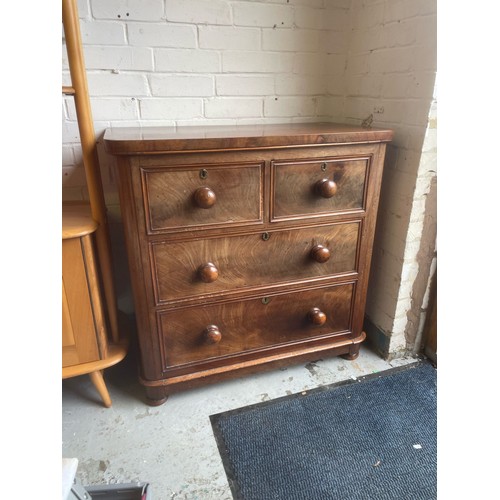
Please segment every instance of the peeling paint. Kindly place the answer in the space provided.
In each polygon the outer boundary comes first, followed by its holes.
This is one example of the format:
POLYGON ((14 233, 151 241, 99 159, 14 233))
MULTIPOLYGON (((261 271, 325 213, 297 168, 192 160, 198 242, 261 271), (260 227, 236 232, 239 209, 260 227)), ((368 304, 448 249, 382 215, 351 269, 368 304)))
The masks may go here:
POLYGON ((411 306, 407 313, 407 324, 405 330, 405 337, 408 350, 413 353, 419 352, 421 347, 421 340, 425 323, 426 316, 428 305, 425 300, 428 296, 428 289, 433 278, 432 269, 432 265, 435 258, 436 226, 436 176, 431 180, 429 195, 426 201, 425 214, 420 245, 416 258, 418 266, 418 271, 412 286, 411 295, 411 306))

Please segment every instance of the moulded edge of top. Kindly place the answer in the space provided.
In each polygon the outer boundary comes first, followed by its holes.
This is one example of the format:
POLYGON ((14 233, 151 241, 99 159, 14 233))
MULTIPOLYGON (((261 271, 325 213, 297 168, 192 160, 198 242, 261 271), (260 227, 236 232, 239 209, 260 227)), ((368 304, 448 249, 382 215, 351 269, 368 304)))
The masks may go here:
POLYGON ((104 143, 107 152, 114 155, 156 154, 180 152, 242 149, 242 150, 316 145, 374 143, 389 142, 393 139, 393 131, 389 129, 375 128, 366 128, 359 126, 331 123, 295 123, 291 124, 224 126, 145 127, 128 127, 107 129, 104 135, 104 143))

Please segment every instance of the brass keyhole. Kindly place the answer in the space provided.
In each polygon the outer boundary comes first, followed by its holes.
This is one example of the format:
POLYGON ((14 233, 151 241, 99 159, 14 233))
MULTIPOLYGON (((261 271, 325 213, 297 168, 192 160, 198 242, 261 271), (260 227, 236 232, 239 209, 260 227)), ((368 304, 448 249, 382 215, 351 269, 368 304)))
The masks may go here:
POLYGON ((271 235, 267 232, 264 232, 262 235, 262 239, 265 241, 269 240, 270 236, 271 235))
POLYGON ((261 302, 265 305, 270 304, 268 303, 272 300, 268 297, 263 297, 265 298, 262 298, 261 302))
POLYGON ((327 169, 327 164, 325 163, 324 162, 321 166, 321 169, 324 173, 327 169))
POLYGON ((205 169, 201 169, 199 175, 201 179, 206 179, 208 176, 208 171, 205 169))

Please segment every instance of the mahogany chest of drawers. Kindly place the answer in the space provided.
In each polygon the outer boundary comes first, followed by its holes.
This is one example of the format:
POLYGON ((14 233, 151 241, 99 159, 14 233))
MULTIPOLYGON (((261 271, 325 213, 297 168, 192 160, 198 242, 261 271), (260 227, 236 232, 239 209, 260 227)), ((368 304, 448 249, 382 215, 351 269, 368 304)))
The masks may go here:
POLYGON ((230 127, 120 128, 107 130, 104 137, 107 152, 117 156, 121 208, 135 304, 141 360, 141 378, 150 404, 161 404, 173 391, 228 377, 331 355, 341 355, 354 360, 365 337, 362 329, 372 247, 386 143, 392 139, 392 131, 326 123, 230 127))

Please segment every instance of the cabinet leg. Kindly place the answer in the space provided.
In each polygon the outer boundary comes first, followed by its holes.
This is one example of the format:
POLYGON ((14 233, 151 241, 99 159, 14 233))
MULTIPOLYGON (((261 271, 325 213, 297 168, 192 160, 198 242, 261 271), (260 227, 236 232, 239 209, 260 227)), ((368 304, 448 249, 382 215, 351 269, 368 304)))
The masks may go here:
POLYGON ((89 374, 89 375, 92 382, 98 392, 100 396, 103 401, 105 407, 109 408, 112 404, 111 399, 104 381, 103 375, 102 371, 96 371, 89 374))
POLYGON ((159 406, 166 402, 169 396, 165 393, 165 389, 162 387, 145 387, 146 393, 147 404, 151 406, 159 406))

